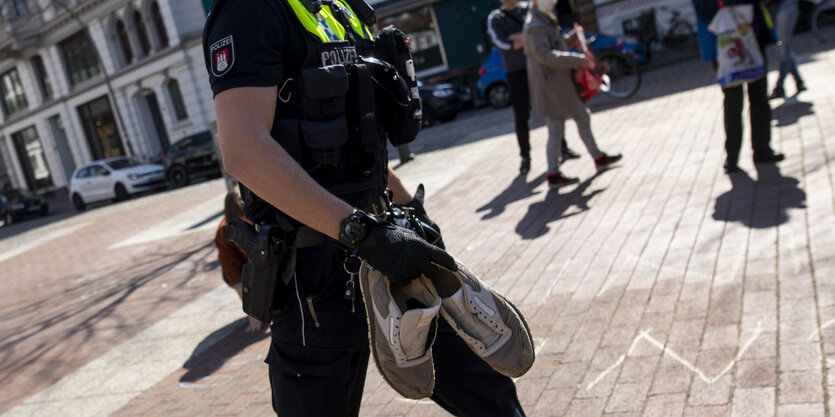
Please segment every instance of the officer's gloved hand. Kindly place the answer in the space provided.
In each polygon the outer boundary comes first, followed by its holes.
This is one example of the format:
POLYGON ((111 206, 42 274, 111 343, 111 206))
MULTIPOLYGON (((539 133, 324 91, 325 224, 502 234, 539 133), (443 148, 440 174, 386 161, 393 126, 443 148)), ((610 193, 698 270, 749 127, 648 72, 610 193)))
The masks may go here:
POLYGON ((438 224, 433 221, 428 215, 424 207, 425 191, 423 184, 420 183, 411 201, 406 205, 417 219, 425 225, 412 225, 416 227, 425 226, 429 226, 430 230, 424 227, 424 238, 431 243, 445 250, 445 246, 441 234, 441 230, 438 224))
POLYGON ((356 254, 365 259, 370 266, 384 274, 391 281, 401 285, 406 285, 413 279, 418 277, 422 274, 433 278, 439 269, 436 265, 440 265, 451 270, 457 270, 457 266, 453 257, 445 251, 429 243, 411 230, 388 223, 382 222, 367 225, 366 237, 356 245, 356 254))

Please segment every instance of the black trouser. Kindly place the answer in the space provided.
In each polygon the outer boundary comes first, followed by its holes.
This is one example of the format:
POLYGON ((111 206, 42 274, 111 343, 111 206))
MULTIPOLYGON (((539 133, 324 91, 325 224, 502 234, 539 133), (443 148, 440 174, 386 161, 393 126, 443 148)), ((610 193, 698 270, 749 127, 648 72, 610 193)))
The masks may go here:
MULTIPOLYGON (((771 134, 771 111, 768 99, 768 88, 767 77, 763 75, 761 79, 747 84, 747 92, 750 109, 751 139, 752 147, 755 157, 759 155, 769 155, 773 152, 770 146, 771 134)), ((728 161, 734 164, 738 162, 741 147, 743 130, 742 116, 743 108, 743 85, 723 89, 724 97, 724 124, 726 136, 725 147, 728 161)))
POLYGON ((507 79, 510 98, 514 113, 515 127, 521 157, 526 158, 530 157, 529 125, 530 109, 530 97, 527 74, 526 70, 519 71, 507 72, 507 79))
MULTIPOLYGON (((349 278, 342 265, 345 253, 336 243, 298 250, 296 264, 296 278, 290 282, 283 308, 272 324, 272 341, 268 358, 274 412, 281 416, 317 416, 325 417, 358 416, 369 356, 369 346, 365 312, 357 278, 354 304, 344 296, 345 285, 349 278), (311 314, 308 297, 315 311, 316 319, 311 314)), ((512 380, 496 372, 470 350, 444 320, 439 316, 439 331, 433 349, 436 377, 434 400, 444 408, 458 416, 494 416, 499 417, 524 416, 512 380)))

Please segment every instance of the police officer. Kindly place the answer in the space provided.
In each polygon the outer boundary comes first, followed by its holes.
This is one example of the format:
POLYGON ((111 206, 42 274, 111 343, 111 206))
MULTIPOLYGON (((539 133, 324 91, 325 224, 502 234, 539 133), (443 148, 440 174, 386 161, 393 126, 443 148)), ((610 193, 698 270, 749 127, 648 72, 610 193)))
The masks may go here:
MULTIPOLYGON (((378 221, 365 214, 386 188, 391 190, 394 203, 415 206, 423 221, 432 222, 387 164, 385 133, 377 115, 379 96, 374 96, 373 60, 361 59, 370 55, 374 39, 366 24, 346 0, 214 0, 204 31, 204 53, 216 107, 219 140, 225 169, 240 182, 247 217, 257 224, 294 229, 296 253, 295 271, 279 301, 283 308, 273 319, 272 338, 268 359, 274 411, 281 416, 358 416, 369 355, 368 331, 361 297, 347 296, 352 277, 342 264, 354 252, 394 281, 404 283, 422 274, 433 274, 439 265, 455 269, 454 259, 440 248, 431 245, 411 231, 378 221)), ((452 414, 466 416, 524 416, 512 380, 497 373, 468 349, 444 320, 438 320, 439 332, 433 349, 436 371, 435 393, 432 399, 452 414)))

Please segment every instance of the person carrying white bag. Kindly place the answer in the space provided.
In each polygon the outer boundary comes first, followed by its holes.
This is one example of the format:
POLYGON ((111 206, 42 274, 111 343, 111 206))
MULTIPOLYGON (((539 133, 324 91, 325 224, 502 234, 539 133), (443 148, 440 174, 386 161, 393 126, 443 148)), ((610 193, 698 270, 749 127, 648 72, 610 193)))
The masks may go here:
POLYGON ((756 81, 765 76, 766 71, 764 57, 760 50, 753 28, 754 16, 754 5, 750 4, 728 5, 719 9, 708 28, 717 38, 717 81, 724 87, 729 87, 743 84, 743 83, 756 81))
POLYGON ((741 148, 743 128, 742 122, 743 92, 746 85, 750 109, 751 139, 754 163, 774 163, 784 160, 786 155, 774 152, 770 145, 771 135, 770 125, 771 115, 768 99, 768 85, 766 77, 766 64, 765 45, 775 41, 770 16, 760 0, 692 0, 699 20, 699 39, 702 44, 703 60, 713 62, 717 72, 717 80, 724 90, 724 115, 726 160, 723 167, 728 174, 741 170, 738 165, 741 148))

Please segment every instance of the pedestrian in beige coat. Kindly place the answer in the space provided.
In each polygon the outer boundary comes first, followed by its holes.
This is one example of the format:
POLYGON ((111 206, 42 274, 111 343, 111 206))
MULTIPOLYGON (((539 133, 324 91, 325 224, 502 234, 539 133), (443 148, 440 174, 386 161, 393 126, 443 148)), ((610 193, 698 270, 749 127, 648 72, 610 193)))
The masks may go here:
POLYGON ((571 118, 576 122, 581 139, 594 160, 597 169, 602 169, 621 159, 621 155, 607 155, 599 150, 591 130, 590 119, 590 112, 584 101, 580 99, 573 80, 574 68, 593 68, 593 59, 582 53, 570 52, 568 42, 576 43, 576 36, 573 30, 563 37, 552 11, 557 0, 533 0, 534 5, 527 17, 524 27, 524 47, 527 60, 527 67, 532 108, 533 112, 547 119, 548 137, 546 152, 548 167, 548 183, 551 188, 557 188, 563 185, 577 183, 578 179, 563 176, 559 170, 561 146, 565 131, 565 120, 571 118))

